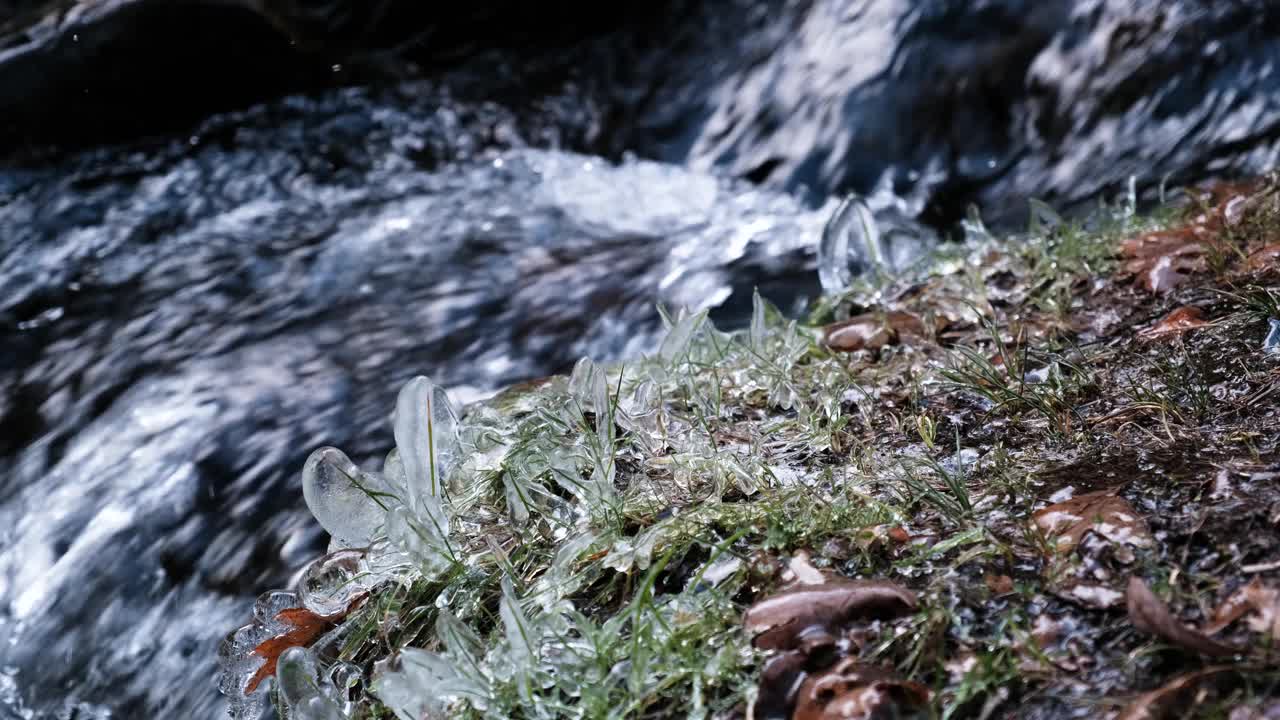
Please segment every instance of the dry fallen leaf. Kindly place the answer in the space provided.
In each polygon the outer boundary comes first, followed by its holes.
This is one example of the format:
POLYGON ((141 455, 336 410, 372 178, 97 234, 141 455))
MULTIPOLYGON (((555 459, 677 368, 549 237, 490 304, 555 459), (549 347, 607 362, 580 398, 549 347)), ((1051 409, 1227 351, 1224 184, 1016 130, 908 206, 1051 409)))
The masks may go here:
POLYGON ((1206 269, 1204 244, 1194 229, 1185 228, 1176 230, 1154 231, 1125 241, 1121 247, 1121 253, 1127 259, 1125 270, 1135 276, 1141 286, 1154 293, 1162 293, 1185 282, 1192 274, 1206 269))
POLYGON ((1130 620, 1137 629, 1161 638, 1175 645, 1212 657, 1224 657, 1240 653, 1238 649, 1217 641, 1200 632, 1187 627, 1174 618, 1165 603, 1153 593, 1141 578, 1134 576, 1129 579, 1126 595, 1126 601, 1130 620))
POLYGON ((890 670, 862 664, 856 657, 844 659, 829 669, 806 679, 800 688, 792 720, 870 720, 887 717, 899 717, 901 710, 911 710, 929 703, 930 691, 921 684, 900 678, 890 670))
POLYGON ((997 596, 1007 595, 1012 593, 1014 589, 1013 582, 1009 576, 1005 575, 985 574, 984 579, 987 586, 992 593, 997 596))
POLYGON ((1171 311, 1152 327, 1140 332, 1140 337, 1151 340, 1156 339, 1180 336, 1190 330, 1200 328, 1209 325, 1200 309, 1193 306, 1184 306, 1171 311))
POLYGON ((874 351, 886 346, 898 343, 903 335, 926 337, 928 333, 922 320, 909 312, 891 311, 886 313, 866 313, 847 320, 829 325, 824 328, 824 342, 828 348, 838 351, 849 352, 865 349, 874 351))
POLYGON ((788 651, 772 657, 765 665, 762 671, 757 696, 749 709, 748 720, 784 720, 790 717, 801 684, 807 676, 805 669, 807 657, 802 651, 788 651))
POLYGON ((290 647, 308 645, 319 636, 336 625, 341 616, 321 616, 304 608, 288 608, 277 614, 276 618, 290 628, 283 633, 267 639, 254 648, 253 653, 264 658, 265 662, 251 678, 245 689, 245 695, 253 693, 262 681, 274 674, 277 662, 281 654, 290 647))
POLYGON ((1214 611, 1210 622, 1204 628, 1205 634, 1216 634, 1246 614, 1253 608, 1250 596, 1250 588, 1261 588, 1260 578, 1254 578, 1249 584, 1239 588, 1224 600, 1214 611))
POLYGON ((1254 578, 1251 582, 1232 593, 1214 612, 1212 620, 1205 628, 1205 633, 1216 633, 1247 614, 1253 613, 1249 618, 1249 626, 1254 632, 1263 633, 1274 639, 1280 639, 1280 590, 1264 586, 1259 578, 1254 578))
POLYGON ((1149 547, 1152 543, 1150 532, 1145 522, 1129 503, 1115 494, 1115 490, 1105 490, 1079 495, 1065 501, 1051 505, 1036 512, 1033 516, 1034 524, 1049 537, 1055 540, 1056 549, 1062 553, 1070 552, 1078 545, 1086 533, 1092 531, 1113 543, 1127 544, 1136 547, 1149 547))
POLYGON ((1186 706, 1190 693, 1195 690, 1208 678, 1230 671, 1230 667, 1213 667, 1181 676, 1155 690, 1142 694, 1129 703, 1115 720, 1160 720, 1167 717, 1181 717, 1185 715, 1186 706))
POLYGON ((1179 227, 1151 232, 1126 240, 1121 246, 1121 255, 1126 258, 1125 270, 1136 277, 1138 284, 1152 292, 1161 293, 1186 282, 1192 274, 1207 271, 1206 255, 1211 248, 1220 253, 1224 250, 1222 244, 1229 236, 1228 229, 1239 225, 1248 213, 1258 207, 1265 194, 1261 193, 1263 182, 1257 182, 1217 185, 1200 192, 1200 198, 1209 208, 1179 227))
POLYGON ((1265 246, 1251 253, 1248 257, 1246 263, 1250 269, 1257 270, 1280 267, 1280 243, 1265 246))
POLYGON ((832 628, 859 618, 884 619, 901 616, 914 610, 918 604, 915 595, 905 588, 888 581, 863 581, 841 580, 818 585, 801 586, 793 590, 785 591, 757 603, 745 613, 744 622, 747 632, 753 635, 755 646, 762 649, 794 649, 801 644, 801 633, 812 628, 832 628))

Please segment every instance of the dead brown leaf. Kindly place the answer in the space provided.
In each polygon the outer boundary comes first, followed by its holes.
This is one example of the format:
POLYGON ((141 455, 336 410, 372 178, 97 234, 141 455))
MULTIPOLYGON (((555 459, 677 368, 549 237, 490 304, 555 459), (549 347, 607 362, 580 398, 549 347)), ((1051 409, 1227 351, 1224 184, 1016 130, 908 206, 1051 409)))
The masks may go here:
POLYGON ((1204 630, 1205 634, 1216 634, 1249 612, 1253 607, 1250 595, 1250 588, 1261 588, 1260 578, 1254 578, 1249 584, 1239 588, 1224 600, 1214 611, 1211 620, 1204 630))
POLYGON ((1139 285, 1154 293, 1162 293, 1185 282, 1192 274, 1206 269, 1204 244, 1194 229, 1185 228, 1176 230, 1155 231, 1125 241, 1121 247, 1121 254, 1127 259, 1125 270, 1136 277, 1139 285))
POLYGON ((1257 270, 1280 267, 1280 243, 1265 246, 1251 253, 1247 259, 1247 265, 1250 269, 1257 270))
POLYGON ((1051 505, 1036 512, 1033 516, 1033 522, 1044 534, 1055 540, 1056 549, 1061 553, 1070 552, 1078 545, 1086 533, 1092 531, 1113 543, 1127 544, 1136 547, 1146 547, 1152 545, 1152 539, 1146 523, 1127 501, 1115 494, 1115 490, 1106 490, 1079 495, 1065 501, 1051 505))
POLYGON ((1011 594, 1014 590, 1013 581, 1009 576, 1005 575, 985 574, 984 580, 992 594, 998 596, 1011 594))
POLYGON ((1182 717, 1191 694, 1195 690, 1207 679, 1232 670, 1228 667, 1213 667, 1180 676, 1157 689, 1138 696, 1123 709, 1116 720, 1158 720, 1176 715, 1182 717))
POLYGON ((1232 593, 1214 612, 1212 620, 1205 629, 1205 633, 1216 633, 1242 617, 1251 613, 1248 624, 1251 630, 1268 635, 1274 639, 1280 639, 1280 590, 1264 586, 1259 578, 1254 578, 1251 582, 1232 593))
POLYGON ((290 647, 299 646, 306 646, 337 623, 338 617, 327 617, 318 615, 304 608, 290 608, 281 611, 275 618, 289 627, 286 631, 262 642, 254 648, 253 653, 264 658, 265 662, 254 674, 245 688, 245 695, 252 694, 263 680, 274 675, 277 662, 281 654, 290 647))
POLYGON ((918 683, 900 678, 892 670, 863 664, 856 657, 844 659, 829 669, 806 679, 800 688, 792 720, 871 720, 884 717, 898 717, 901 710, 909 710, 927 705, 931 696, 929 689, 918 683))
POLYGON ((1134 276, 1139 285, 1154 293, 1163 293, 1186 282, 1192 275, 1209 269, 1207 261, 1211 250, 1216 254, 1231 254, 1223 244, 1230 240, 1228 229, 1240 226, 1247 215, 1259 207, 1266 196, 1262 180, 1244 183, 1220 184, 1200 191, 1198 196, 1207 209, 1178 227, 1150 232, 1127 240, 1121 244, 1121 255, 1126 259, 1125 270, 1134 276))
POLYGON ((783 592, 758 602, 745 613, 744 624, 747 632, 753 635, 755 646, 762 649, 792 650, 799 646, 802 632, 814 627, 831 628, 858 619, 886 619, 907 614, 916 608, 917 600, 912 592, 892 582, 872 580, 841 580, 818 585, 810 585, 783 592))
POLYGON ((865 313, 841 322, 828 325, 824 328, 824 343, 830 349, 843 352, 851 352, 864 349, 875 351, 889 345, 898 344, 904 336, 927 337, 927 332, 923 321, 914 314, 900 311, 891 311, 884 313, 865 313))
POLYGON ((1212 657, 1223 657, 1239 654, 1238 649, 1215 640, 1200 632, 1187 627, 1174 618, 1165 603, 1153 593, 1141 578, 1134 576, 1129 579, 1126 595, 1126 602, 1130 619, 1135 628, 1163 639, 1175 645, 1212 657))
POLYGON ((753 720, 771 720, 775 718, 790 718, 800 686, 807 675, 805 668, 807 657, 805 653, 797 650, 777 654, 767 661, 762 671, 757 696, 750 709, 749 718, 753 720))
POLYGON ((1188 331, 1210 325, 1205 319, 1203 311, 1193 306, 1184 306, 1171 311, 1153 326, 1139 333, 1140 337, 1150 340, 1180 336, 1188 331))

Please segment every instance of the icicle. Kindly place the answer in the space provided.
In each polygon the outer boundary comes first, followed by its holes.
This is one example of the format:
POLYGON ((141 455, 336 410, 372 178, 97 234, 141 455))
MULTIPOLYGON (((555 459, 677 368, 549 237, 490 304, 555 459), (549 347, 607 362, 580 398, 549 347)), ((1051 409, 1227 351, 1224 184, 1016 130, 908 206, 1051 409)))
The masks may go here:
POLYGON ((408 382, 399 394, 394 417, 394 432, 399 459, 404 471, 410 509, 423 523, 447 528, 448 521, 443 502, 445 482, 459 459, 457 417, 444 390, 425 377, 418 376, 408 382))
POLYGON ((881 237, 875 218, 868 206, 856 195, 850 195, 840 205, 825 226, 821 236, 818 252, 819 279, 825 293, 832 295, 845 291, 852 283, 855 273, 854 268, 863 265, 869 254, 874 262, 881 254, 881 237))
POLYGON ((309 508, 317 520, 333 537, 338 544, 345 547, 366 547, 378 534, 384 521, 388 503, 396 501, 389 496, 390 488, 380 475, 361 471, 346 455, 336 448, 324 447, 313 452, 304 465, 302 479, 304 497, 309 508))

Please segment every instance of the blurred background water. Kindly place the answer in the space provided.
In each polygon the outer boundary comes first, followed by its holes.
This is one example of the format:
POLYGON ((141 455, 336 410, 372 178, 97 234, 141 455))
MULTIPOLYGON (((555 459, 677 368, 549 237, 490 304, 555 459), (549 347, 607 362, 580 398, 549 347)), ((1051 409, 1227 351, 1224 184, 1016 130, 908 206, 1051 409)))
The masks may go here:
POLYGON ((481 1, 462 11, 409 0, 208 0, 0 0, 0 717, 221 717, 212 670, 217 640, 246 619, 255 595, 280 585, 327 541, 303 506, 298 473, 310 449, 337 444, 365 462, 390 448, 388 416, 396 389, 413 374, 429 374, 465 401, 507 383, 566 370, 579 355, 615 361, 650 349, 660 328, 655 303, 710 309, 721 326, 742 322, 754 288, 793 311, 818 292, 813 248, 838 195, 878 192, 876 206, 945 236, 973 203, 998 227, 1022 223, 1029 196, 1074 213, 1124 189, 1130 175, 1149 199, 1160 185, 1264 172, 1280 152, 1280 6, 1259 0, 750 0, 535 4, 481 1))

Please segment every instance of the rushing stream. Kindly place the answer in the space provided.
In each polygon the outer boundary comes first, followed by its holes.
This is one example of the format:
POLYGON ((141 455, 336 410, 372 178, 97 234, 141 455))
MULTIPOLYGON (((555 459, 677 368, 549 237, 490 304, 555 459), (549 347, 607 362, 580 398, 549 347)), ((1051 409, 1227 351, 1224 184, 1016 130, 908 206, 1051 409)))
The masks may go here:
MULTIPOLYGON (((221 636, 244 621, 255 594, 280 585, 326 542, 303 505, 298 477, 305 455, 319 444, 339 445, 361 462, 390 448, 386 411, 404 380, 422 372, 468 397, 518 380, 566 370, 579 355, 614 361, 649 350, 660 327, 655 303, 712 308, 718 323, 739 323, 755 286, 784 307, 797 308, 818 290, 812 250, 837 192, 884 187, 878 204, 944 229, 975 201, 997 222, 1023 218, 1028 194, 1080 209, 1135 175, 1149 197, 1165 175, 1174 182, 1259 171, 1274 164, 1280 138, 1278 10, 1266 2, 908 2, 737 2, 671 16, 673 51, 619 31, 564 49, 565 63, 600 57, 544 103, 472 102, 425 83, 322 91, 213 115, 177 133, 55 154, 32 154, 0 171, 0 717, 220 717, 222 704, 213 687, 214 648, 221 636)), ((488 76, 471 67, 469 94, 488 76)))

